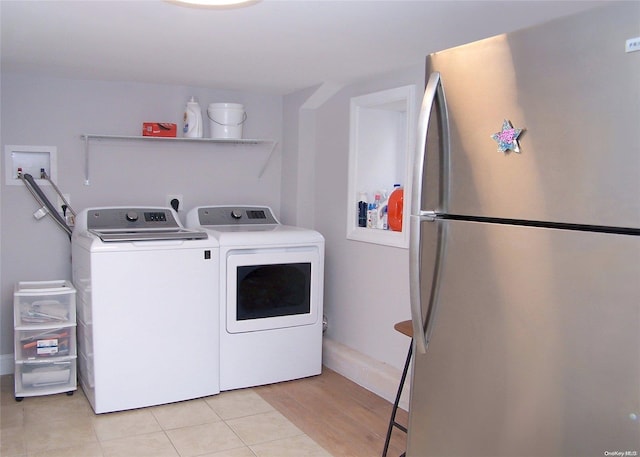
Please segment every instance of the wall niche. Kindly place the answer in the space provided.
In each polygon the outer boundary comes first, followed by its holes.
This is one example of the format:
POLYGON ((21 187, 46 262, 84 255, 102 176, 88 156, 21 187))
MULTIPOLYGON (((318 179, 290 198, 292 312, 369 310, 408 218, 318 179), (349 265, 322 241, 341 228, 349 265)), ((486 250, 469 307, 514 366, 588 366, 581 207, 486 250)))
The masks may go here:
MULTIPOLYGON (((350 133, 347 234, 347 239, 404 248, 408 248, 409 238, 409 196, 411 192, 411 178, 416 122, 416 85, 409 85, 351 98, 350 108, 350 133), (376 194, 380 194, 383 204, 394 189, 394 184, 400 184, 404 192, 401 231, 383 229, 384 223, 379 223, 368 218, 368 226, 362 227, 359 221, 359 202, 366 193, 366 204, 373 203, 376 194)), ((384 218, 384 210, 378 211, 384 218)))

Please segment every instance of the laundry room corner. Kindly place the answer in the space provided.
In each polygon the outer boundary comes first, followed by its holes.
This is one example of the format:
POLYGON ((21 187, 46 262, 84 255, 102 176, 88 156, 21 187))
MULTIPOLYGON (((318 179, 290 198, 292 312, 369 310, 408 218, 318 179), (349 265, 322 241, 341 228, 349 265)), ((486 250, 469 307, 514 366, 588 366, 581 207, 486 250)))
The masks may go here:
MULTIPOLYGON (((345 235, 347 212, 347 193, 349 145, 349 110, 351 98, 364 94, 412 84, 423 85, 423 71, 420 65, 410 68, 347 86, 326 85, 288 95, 284 100, 285 142, 283 156, 302 161, 305 151, 314 151, 306 169, 294 160, 283 163, 283 174, 289 177, 283 188, 282 206, 288 210, 285 214, 308 215, 313 228, 323 234, 326 240, 324 308, 328 326, 324 335, 323 352, 323 364, 388 400, 393 401, 411 340, 394 330, 394 324, 410 318, 408 279, 408 253, 406 249, 348 240, 345 235), (292 150, 295 144, 301 155, 297 157, 292 150), (294 210, 302 204, 305 208, 305 212, 294 210), (314 183, 310 188, 300 188, 310 182, 314 183), (294 182, 290 177, 292 173, 299 178, 294 182)), ((407 397, 405 392, 400 405, 407 407, 407 397)))

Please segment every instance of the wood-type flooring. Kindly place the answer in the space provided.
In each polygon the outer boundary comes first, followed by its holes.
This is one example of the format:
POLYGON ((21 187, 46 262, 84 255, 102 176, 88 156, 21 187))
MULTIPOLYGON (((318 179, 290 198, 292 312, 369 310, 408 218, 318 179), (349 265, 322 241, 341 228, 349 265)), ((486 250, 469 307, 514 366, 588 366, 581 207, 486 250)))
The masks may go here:
MULTIPOLYGON (((311 438, 335 457, 374 457, 382 455, 383 448, 392 407, 391 403, 324 366, 323 373, 318 376, 253 388, 257 393, 311 438)), ((406 435, 395 427, 387 457, 399 457, 406 449, 406 435)), ((400 408, 396 417, 397 422, 407 425, 408 414, 400 408)))

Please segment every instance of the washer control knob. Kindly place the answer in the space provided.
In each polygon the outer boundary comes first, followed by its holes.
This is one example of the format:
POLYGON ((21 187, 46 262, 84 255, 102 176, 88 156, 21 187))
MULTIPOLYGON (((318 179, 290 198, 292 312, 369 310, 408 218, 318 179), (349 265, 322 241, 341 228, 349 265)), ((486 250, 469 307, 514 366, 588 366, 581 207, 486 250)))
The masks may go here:
POLYGON ((127 221, 134 222, 138 220, 138 216, 137 212, 133 211, 127 211, 125 216, 127 221))
POLYGON ((231 213, 232 218, 237 220, 242 218, 242 214, 241 210, 235 209, 234 208, 231 213))

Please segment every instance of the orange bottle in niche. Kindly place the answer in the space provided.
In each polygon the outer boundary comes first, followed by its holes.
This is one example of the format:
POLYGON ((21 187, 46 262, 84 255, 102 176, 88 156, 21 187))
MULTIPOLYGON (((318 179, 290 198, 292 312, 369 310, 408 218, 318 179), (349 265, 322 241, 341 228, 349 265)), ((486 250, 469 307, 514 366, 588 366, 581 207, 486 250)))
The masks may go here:
POLYGON ((390 230, 395 231, 402 231, 403 209, 403 200, 404 192, 402 187, 396 183, 395 188, 388 198, 388 225, 390 230))

